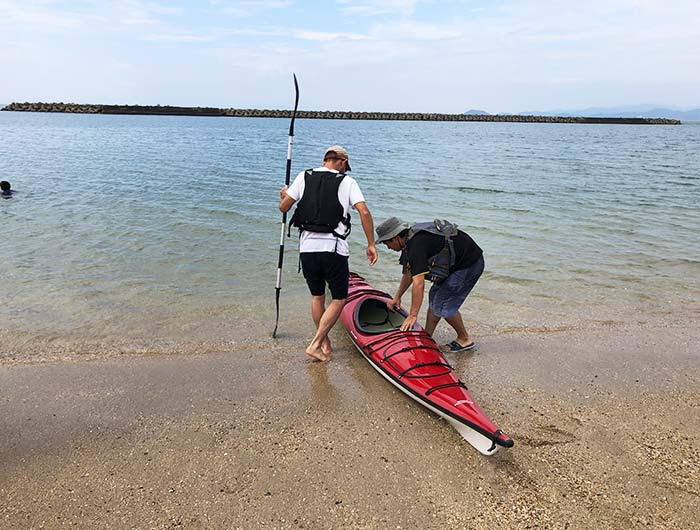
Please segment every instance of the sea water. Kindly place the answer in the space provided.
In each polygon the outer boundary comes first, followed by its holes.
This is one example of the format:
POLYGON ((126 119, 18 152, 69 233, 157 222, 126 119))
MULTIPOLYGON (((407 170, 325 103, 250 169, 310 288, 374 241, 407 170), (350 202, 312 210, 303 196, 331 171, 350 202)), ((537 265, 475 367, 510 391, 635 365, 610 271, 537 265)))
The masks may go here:
MULTIPOLYGON (((280 234, 279 189, 284 184, 289 120, 214 117, 111 116, 0 112, 0 180, 9 180, 17 194, 0 202, 0 355, 15 357, 40 352, 103 352, 216 351, 267 344, 275 321, 275 281, 280 234)), ((338 143, 349 149, 353 171, 377 224, 393 214, 411 222, 445 218, 458 224, 484 248, 487 269, 463 309, 466 322, 493 333, 521 330, 545 331, 600 322, 637 321, 656 318, 693 322, 700 314, 700 124, 667 126, 309 120, 297 120, 292 173, 320 165, 324 147, 338 143)), ((280 322, 281 337, 310 335, 309 300, 303 279, 298 273, 298 240, 295 231, 286 239, 280 322)), ((364 234, 356 214, 351 240, 351 267, 379 288, 394 293, 400 274, 398 255, 381 246, 378 265, 370 268, 364 255, 364 234)))

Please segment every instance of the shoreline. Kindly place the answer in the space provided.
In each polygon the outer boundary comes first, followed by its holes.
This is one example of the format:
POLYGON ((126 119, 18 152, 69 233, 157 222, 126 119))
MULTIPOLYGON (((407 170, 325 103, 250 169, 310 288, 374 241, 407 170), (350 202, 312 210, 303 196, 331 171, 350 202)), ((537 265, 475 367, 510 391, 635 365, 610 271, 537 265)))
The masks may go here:
MULTIPOLYGON (((296 117, 300 119, 382 120, 393 121, 458 121, 481 122, 557 123, 590 124, 681 125, 681 120, 662 118, 567 117, 561 116, 456 114, 434 113, 401 113, 379 112, 325 111, 306 111, 302 110, 297 112, 296 117)), ((117 105, 29 102, 20 103, 14 102, 1 109, 3 111, 102 114, 193 116, 216 117, 216 116, 266 118, 292 118, 292 110, 247 109, 204 107, 117 105)))
MULTIPOLYGON (((223 353, 247 354, 267 350, 273 345, 294 344, 303 351, 311 331, 308 315, 301 311, 282 308, 279 339, 270 341, 270 333, 274 319, 273 315, 246 323, 246 335, 186 339, 182 337, 164 336, 99 337, 41 334, 34 336, 25 331, 18 334, 0 330, 0 340, 4 345, 0 350, 0 366, 38 365, 60 363, 76 363, 120 359, 136 359, 144 357, 165 358, 173 355, 182 357, 223 353)), ((505 340, 509 337, 523 336, 535 341, 568 334, 593 335, 616 332, 627 333, 631 330, 658 329, 684 330, 696 326, 698 315, 694 312, 682 316, 667 314, 637 314, 637 319, 630 316, 603 314, 590 315, 576 324, 557 320, 550 316, 548 320, 518 322, 508 319, 499 321, 489 312, 490 319, 483 319, 482 307, 472 304, 465 315, 470 333, 480 341, 505 340)), ((440 345, 453 339, 451 330, 444 322, 436 329, 435 338, 440 345)), ((339 322, 334 332, 345 339, 342 326, 339 322)))
POLYGON ((488 458, 478 454, 445 423, 395 390, 358 355, 341 326, 332 331, 335 355, 329 364, 307 362, 302 348, 308 338, 300 333, 269 344, 268 348, 200 355, 167 355, 102 359, 89 362, 0 365, 3 392, 0 401, 0 517, 6 529, 71 525, 77 528, 183 527, 188 528, 474 528, 682 528, 694 525, 700 470, 700 402, 696 344, 700 343, 700 330, 690 322, 681 326, 658 327, 641 325, 537 334, 520 332, 480 337, 477 353, 448 355, 479 404, 515 441, 515 446, 488 458))

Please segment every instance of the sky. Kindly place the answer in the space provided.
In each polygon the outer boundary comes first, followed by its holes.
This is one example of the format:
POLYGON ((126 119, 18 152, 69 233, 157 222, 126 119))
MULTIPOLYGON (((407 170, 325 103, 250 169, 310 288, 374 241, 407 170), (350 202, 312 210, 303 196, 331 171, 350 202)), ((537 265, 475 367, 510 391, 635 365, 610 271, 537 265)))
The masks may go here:
POLYGON ((38 101, 114 104, 149 104, 280 109, 293 107, 293 72, 300 84, 300 109, 327 110, 460 113, 472 108, 498 113, 654 103, 674 108, 700 108, 700 2, 696 0, 335 0, 172 0, 0 0, 0 103, 38 101))

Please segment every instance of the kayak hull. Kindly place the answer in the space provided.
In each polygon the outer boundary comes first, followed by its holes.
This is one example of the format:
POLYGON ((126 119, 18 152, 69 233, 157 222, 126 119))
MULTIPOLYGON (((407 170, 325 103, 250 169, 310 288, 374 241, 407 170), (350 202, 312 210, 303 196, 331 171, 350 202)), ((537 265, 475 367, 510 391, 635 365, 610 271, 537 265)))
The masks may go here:
POLYGON ((408 396, 449 422, 463 438, 482 454, 491 455, 503 447, 513 447, 513 441, 494 424, 474 401, 467 388, 449 364, 431 337, 417 324, 410 330, 402 332, 399 328, 407 313, 403 310, 389 311, 385 304, 393 298, 388 294, 376 290, 357 274, 351 272, 348 298, 341 315, 341 319, 358 351, 384 378, 408 396))

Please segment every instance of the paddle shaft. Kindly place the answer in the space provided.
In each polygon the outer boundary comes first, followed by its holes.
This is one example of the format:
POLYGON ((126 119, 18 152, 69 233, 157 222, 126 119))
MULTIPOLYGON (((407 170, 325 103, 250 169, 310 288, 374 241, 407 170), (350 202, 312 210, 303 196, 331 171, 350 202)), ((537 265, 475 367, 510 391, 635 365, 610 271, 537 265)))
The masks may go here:
MULTIPOLYGON (((287 224, 287 212, 283 212, 282 216, 278 262, 278 267, 276 281, 276 320, 275 327, 272 333, 272 338, 276 337, 279 321, 280 298, 282 279, 282 273, 284 254, 285 235, 287 224)), ((289 187, 291 174, 292 156, 292 152, 294 132, 294 124, 298 106, 299 96, 299 90, 296 75, 293 74, 294 78, 295 92, 295 104, 291 120, 289 132, 286 169, 285 182, 285 186, 289 187)))

